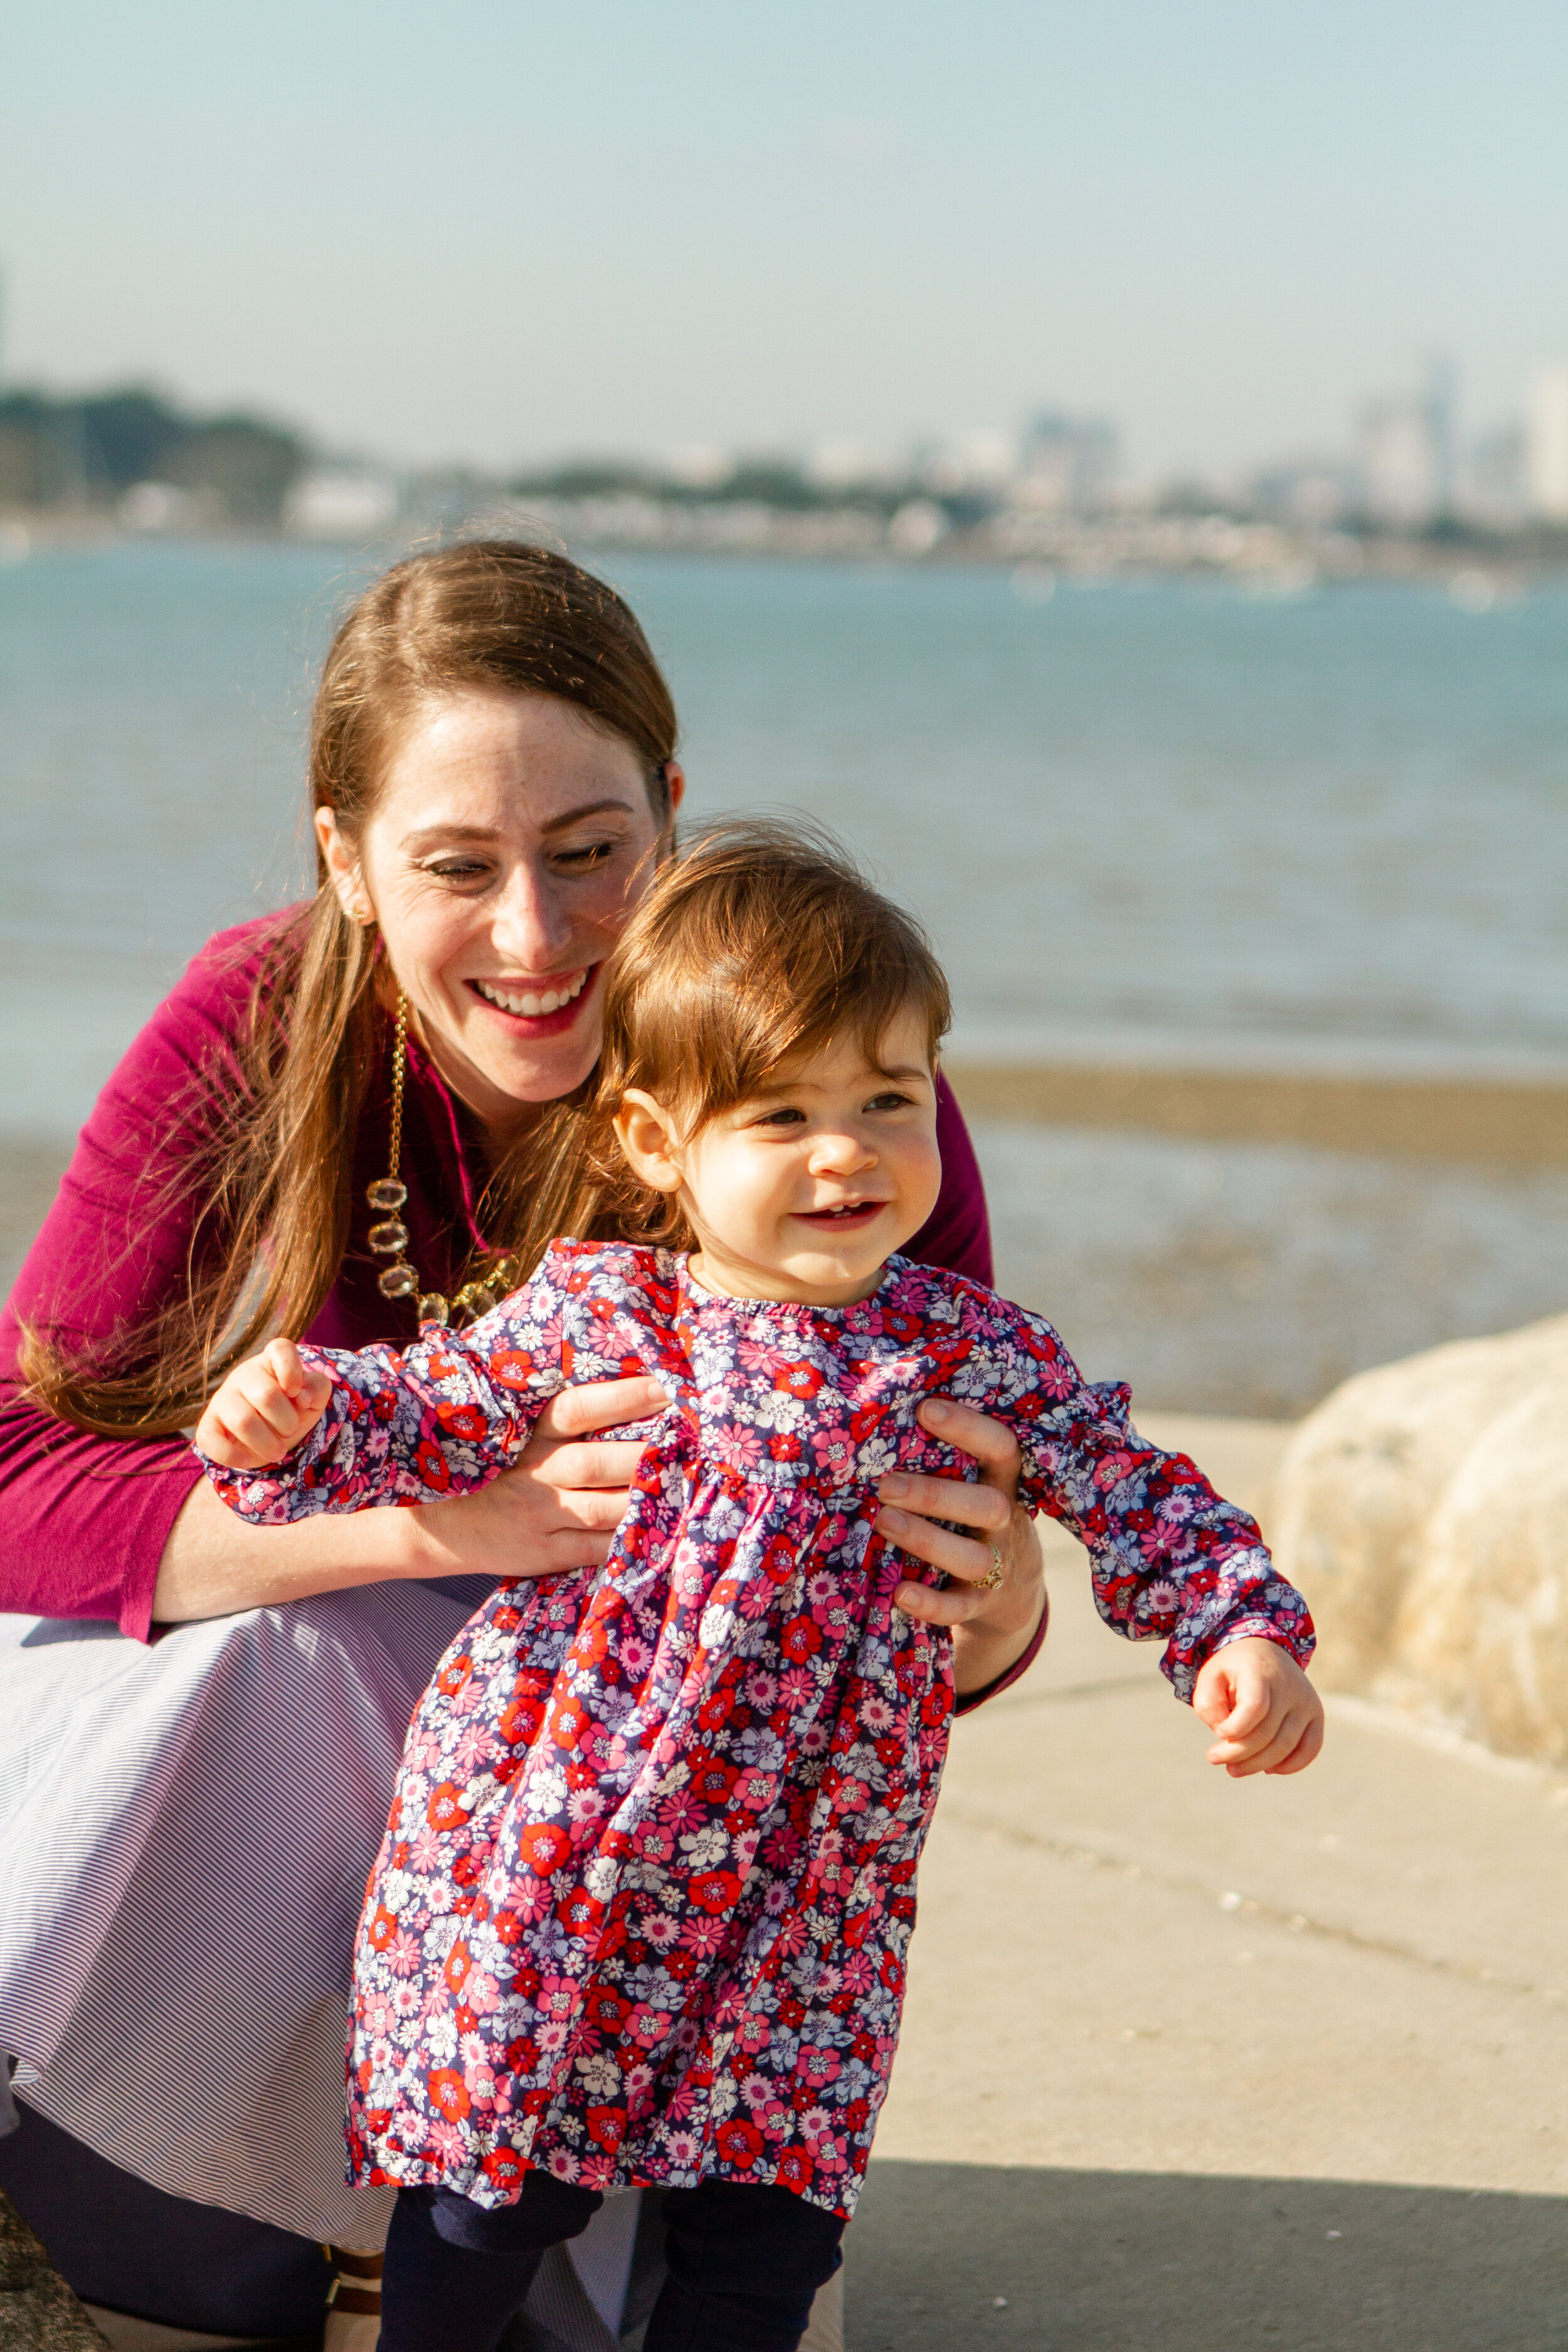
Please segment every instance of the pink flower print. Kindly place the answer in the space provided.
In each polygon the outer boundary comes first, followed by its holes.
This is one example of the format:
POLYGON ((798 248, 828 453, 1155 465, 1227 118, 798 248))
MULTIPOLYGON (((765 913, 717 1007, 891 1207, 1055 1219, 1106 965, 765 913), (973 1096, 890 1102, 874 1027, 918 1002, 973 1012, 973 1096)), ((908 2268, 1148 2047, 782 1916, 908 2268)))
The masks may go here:
POLYGON ((500 1996, 496 1979, 481 1969, 472 1969, 463 1986, 463 2000, 468 2009, 480 2017, 491 2014, 500 2006, 500 1996))
POLYGON ((711 1957, 722 1948, 728 1931, 727 1923, 723 1917, 694 1915, 686 1921, 679 1933, 679 1945, 703 1958, 711 1957))
POLYGON ((796 2063, 797 2074, 804 2083, 819 2091, 825 2089, 836 2080, 841 2072, 840 2061, 833 2053, 821 2047, 807 2045, 800 2050, 796 2063))
POLYGON ((777 1693, 777 1685, 773 1676, 762 1669, 755 1669, 748 1675, 742 1687, 747 1703, 763 1714, 768 1713, 773 1706, 777 1693))
POLYGON ((668 1950, 678 1941, 679 1931, 678 1922, 667 1913, 657 1913, 644 1918, 641 1928, 643 1937, 659 1952, 668 1950))
POLYGON ((405 1929, 400 1929, 390 1943, 384 1955, 386 1962, 397 1976, 412 1976, 420 1966, 422 1955, 419 1942, 405 1929))
POLYGON ((811 1438, 812 1450, 817 1470, 839 1483, 847 1478, 854 1465, 855 1449, 847 1433, 830 1428, 814 1432, 811 1438))
POLYGON ((873 1693, 863 1699, 859 1709, 861 1720, 875 1734, 888 1731, 896 1720, 894 1712, 886 1700, 873 1693))
POLYGON ((668 2136, 666 2145, 670 2158, 675 2165, 683 2171, 694 2170, 702 2158, 702 2144, 689 2132, 675 2132, 668 2136))
POLYGON ((652 1645, 636 1634, 625 1634, 620 1643, 620 1662, 626 1675, 632 1684, 638 1684, 650 1669, 654 1662, 655 1653, 652 1645))
POLYGON ((547 2168, 556 2179, 570 2182, 578 2179, 581 2168, 577 2158, 566 2148, 557 2147, 551 2151, 547 2159, 547 2168))
POLYGON ((714 1458, 739 1471, 745 1472, 755 1468, 763 1458, 763 1445, 761 1436, 755 1429, 738 1423, 731 1423, 713 1432, 711 1444, 714 1458))

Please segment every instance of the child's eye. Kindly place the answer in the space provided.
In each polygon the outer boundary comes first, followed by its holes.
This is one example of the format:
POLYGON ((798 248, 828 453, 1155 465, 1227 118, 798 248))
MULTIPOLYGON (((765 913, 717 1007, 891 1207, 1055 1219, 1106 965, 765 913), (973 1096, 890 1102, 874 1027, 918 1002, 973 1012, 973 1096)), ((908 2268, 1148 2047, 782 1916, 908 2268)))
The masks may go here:
POLYGON ((866 1107, 868 1111, 893 1110, 908 1106, 913 1098, 900 1090, 894 1089, 877 1096, 866 1107))
POLYGON ((805 1123, 805 1114, 797 1108, 787 1107, 782 1107, 763 1115, 754 1124, 763 1128, 786 1128, 805 1123))

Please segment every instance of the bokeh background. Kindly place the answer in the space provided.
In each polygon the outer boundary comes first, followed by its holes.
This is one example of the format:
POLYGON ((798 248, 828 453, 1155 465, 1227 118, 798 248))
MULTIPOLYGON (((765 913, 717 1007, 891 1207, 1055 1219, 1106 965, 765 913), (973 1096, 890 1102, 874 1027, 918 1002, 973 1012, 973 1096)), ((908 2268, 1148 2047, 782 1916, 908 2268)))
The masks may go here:
POLYGON ((301 739, 313 666, 345 598, 404 548, 470 528, 526 530, 574 549, 631 594, 673 679, 697 810, 795 806, 834 824, 930 924, 956 984, 952 1067, 981 1140, 1005 1287, 1052 1315, 1092 1373, 1126 1375, 1147 1404, 1291 1417, 1360 1365, 1568 1307, 1568 295, 1563 89, 1568 20, 1547 5, 1107 6, 803 5, 781 19, 696 5, 571 12, 463 0, 451 7, 51 8, 9 28, 0 139, 0 1272, 17 1263, 97 1085, 162 990, 210 931, 300 888, 301 739))

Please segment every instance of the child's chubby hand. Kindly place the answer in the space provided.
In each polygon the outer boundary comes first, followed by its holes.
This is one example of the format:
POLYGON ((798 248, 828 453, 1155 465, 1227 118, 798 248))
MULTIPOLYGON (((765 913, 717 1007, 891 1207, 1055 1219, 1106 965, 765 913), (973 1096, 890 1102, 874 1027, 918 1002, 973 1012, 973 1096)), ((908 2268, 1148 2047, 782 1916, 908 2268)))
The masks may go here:
POLYGON ((280 1337, 232 1370, 206 1407, 196 1428, 195 1444, 210 1459, 231 1469, 250 1470, 275 1464, 285 1458, 318 1423, 331 1396, 331 1381, 326 1371, 306 1368, 293 1342, 280 1337))
POLYGON ((1289 1774, 1304 1769, 1319 1753, 1323 1740, 1324 1715, 1321 1700, 1302 1669, 1281 1645, 1267 1639, 1248 1637, 1228 1643, 1213 1654, 1199 1672, 1193 1696, 1194 1710, 1217 1736, 1206 1757, 1236 1779, 1258 1773, 1289 1774))

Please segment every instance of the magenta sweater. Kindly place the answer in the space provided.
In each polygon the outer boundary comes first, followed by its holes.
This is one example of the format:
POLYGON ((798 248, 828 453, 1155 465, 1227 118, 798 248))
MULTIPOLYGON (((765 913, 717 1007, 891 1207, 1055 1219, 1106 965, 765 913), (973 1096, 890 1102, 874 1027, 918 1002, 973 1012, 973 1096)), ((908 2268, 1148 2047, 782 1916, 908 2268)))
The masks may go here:
MULTIPOLYGON (((182 1439, 112 1440, 79 1433, 26 1402, 18 1386, 18 1318, 55 1325, 67 1341, 102 1341, 119 1326, 133 1329, 182 1286, 192 1252, 202 1265, 222 1259, 228 1235, 212 1219, 201 1223, 181 1178, 203 1136, 199 1072, 228 1063, 245 1022, 264 936, 275 918, 217 935, 200 954, 129 1049, 100 1096, 0 1321, 0 1611, 118 1622, 126 1633, 147 1640, 157 1570, 171 1526, 202 1470, 182 1439)), ((449 1292, 479 1236, 474 1213, 488 1174, 474 1123, 411 1040, 402 1164, 412 1258, 426 1286, 449 1292)), ((365 1185, 386 1170, 389 1107, 387 1055, 373 1078, 355 1142, 351 1242, 339 1277, 307 1336, 320 1344, 346 1349, 414 1339, 411 1302, 384 1302, 374 1286, 379 1266, 366 1247, 365 1185)), ((906 1249, 909 1256, 991 1283, 992 1261, 984 1198, 973 1149, 951 1091, 938 1079, 942 1189, 932 1218, 906 1249)))

